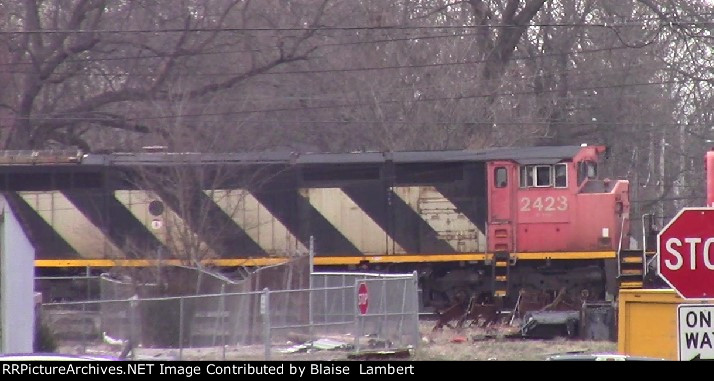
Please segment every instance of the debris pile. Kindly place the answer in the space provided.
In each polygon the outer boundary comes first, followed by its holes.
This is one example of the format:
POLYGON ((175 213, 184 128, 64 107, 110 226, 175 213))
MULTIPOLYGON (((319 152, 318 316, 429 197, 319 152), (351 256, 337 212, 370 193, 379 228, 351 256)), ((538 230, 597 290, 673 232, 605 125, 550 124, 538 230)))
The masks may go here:
POLYGON ((579 338, 594 340, 615 340, 615 330, 614 306, 609 302, 597 302, 589 300, 589 293, 585 290, 575 297, 567 293, 565 288, 561 288, 556 295, 540 292, 521 290, 513 310, 503 310, 503 298, 491 299, 473 296, 466 302, 459 301, 442 312, 437 312, 437 321, 432 331, 440 330, 446 327, 457 329, 473 326, 483 328, 503 324, 511 326, 520 322, 520 330, 516 333, 510 333, 503 336, 509 338, 531 338, 548 339, 556 337, 579 338))
POLYGON ((353 345, 345 342, 327 338, 323 338, 317 340, 304 342, 304 343, 297 344, 287 348, 279 350, 280 353, 288 354, 293 353, 307 353, 315 351, 332 350, 348 350, 353 348, 353 345))

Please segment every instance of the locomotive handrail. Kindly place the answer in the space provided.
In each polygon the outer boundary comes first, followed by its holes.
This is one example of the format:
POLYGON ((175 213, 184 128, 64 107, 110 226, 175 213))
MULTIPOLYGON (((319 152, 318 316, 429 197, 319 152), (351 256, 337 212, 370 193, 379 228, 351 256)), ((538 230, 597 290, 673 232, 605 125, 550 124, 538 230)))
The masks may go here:
POLYGON ((621 260, 622 242, 624 235, 624 228, 625 218, 624 214, 621 214, 621 223, 620 236, 618 244, 617 254, 618 278, 621 274, 621 260))
POLYGON ((642 215, 642 241, 643 263, 643 277, 647 275, 647 271, 650 263, 646 260, 647 246, 647 241, 648 235, 646 226, 645 221, 646 216, 654 216, 654 213, 646 213, 642 215))
POLYGON ((643 252, 646 252, 647 242, 647 237, 645 223, 645 218, 648 214, 646 213, 641 216, 642 230, 642 248, 643 252))
MULTIPOLYGON (((656 260, 659 254, 657 251, 649 260, 650 261, 646 261, 645 267, 645 271, 651 267, 652 262, 656 260)), ((646 272, 645 273, 646 275, 646 272)))

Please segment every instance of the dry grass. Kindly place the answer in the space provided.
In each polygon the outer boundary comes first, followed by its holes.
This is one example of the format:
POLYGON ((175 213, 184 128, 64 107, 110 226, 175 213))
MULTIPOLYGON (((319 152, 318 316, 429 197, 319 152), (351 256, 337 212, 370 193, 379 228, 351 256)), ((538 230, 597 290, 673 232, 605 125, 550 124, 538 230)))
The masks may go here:
MULTIPOLYGON (((565 353, 614 353, 617 349, 616 342, 604 341, 587 341, 559 338, 548 340, 508 339, 507 335, 519 329, 507 326, 487 329, 477 328, 469 328, 458 330, 446 328, 438 332, 431 332, 434 322, 426 321, 421 323, 422 339, 418 347, 413 353, 410 360, 423 361, 445 360, 450 361, 481 361, 485 360, 528 361, 545 360, 548 356, 565 353)), ((264 349, 262 345, 240 347, 228 346, 224 349, 220 347, 184 349, 180 355, 178 349, 161 349, 137 348, 138 359, 159 359, 168 360, 181 358, 185 360, 260 360, 264 360, 264 349)), ((346 360, 351 351, 317 351, 290 354, 280 353, 276 346, 271 356, 271 360, 296 361, 313 361, 346 360)), ((76 344, 60 348, 61 353, 87 353, 118 356, 120 348, 100 344, 87 347, 76 344)))
POLYGON ((415 353, 414 360, 447 360, 462 361, 485 360, 526 361, 544 360, 549 356, 568 352, 589 353, 611 353, 616 351, 616 343, 601 341, 583 341, 559 339, 547 340, 520 340, 491 339, 482 341, 457 343, 431 343, 421 346, 415 353))
POLYGON ((447 328, 438 332, 431 332, 432 324, 422 324, 422 341, 414 356, 414 360, 449 360, 462 361, 485 360, 505 360, 509 361, 520 360, 526 361, 543 360, 552 355, 566 353, 614 353, 617 349, 617 343, 609 341, 588 341, 560 338, 548 340, 516 339, 506 338, 506 335, 514 333, 517 329, 510 327, 491 328, 487 330, 479 328, 470 328, 458 330, 447 328))

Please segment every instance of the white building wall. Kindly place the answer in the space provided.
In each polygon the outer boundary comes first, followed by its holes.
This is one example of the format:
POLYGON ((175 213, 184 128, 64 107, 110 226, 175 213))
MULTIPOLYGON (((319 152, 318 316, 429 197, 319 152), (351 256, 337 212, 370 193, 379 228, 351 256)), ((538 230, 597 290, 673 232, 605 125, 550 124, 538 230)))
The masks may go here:
POLYGON ((0 321, 2 329, 0 343, 0 353, 29 353, 33 351, 34 324, 35 320, 34 297, 34 249, 12 211, 6 204, 4 199, 0 195, 0 207, 2 211, 0 218, 0 321))

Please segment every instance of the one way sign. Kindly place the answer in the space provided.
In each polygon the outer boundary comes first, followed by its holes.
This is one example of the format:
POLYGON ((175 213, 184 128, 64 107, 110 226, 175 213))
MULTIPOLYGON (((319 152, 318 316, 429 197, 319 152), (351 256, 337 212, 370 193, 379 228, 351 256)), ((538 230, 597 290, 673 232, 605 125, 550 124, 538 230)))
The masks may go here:
POLYGON ((679 338, 678 345, 679 359, 683 361, 698 360, 714 360, 714 305, 696 304, 678 305, 678 328, 679 338))

